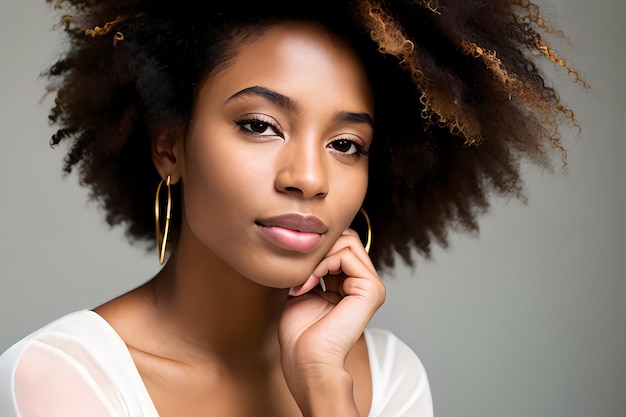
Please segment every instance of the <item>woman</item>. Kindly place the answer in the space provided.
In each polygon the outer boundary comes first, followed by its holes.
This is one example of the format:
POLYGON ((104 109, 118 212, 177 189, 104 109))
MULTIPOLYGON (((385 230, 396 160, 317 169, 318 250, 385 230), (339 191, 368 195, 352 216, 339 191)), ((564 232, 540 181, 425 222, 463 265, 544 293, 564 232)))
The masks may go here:
POLYGON ((72 141, 65 170, 79 167, 81 178, 107 210, 109 224, 124 223, 132 239, 155 238, 160 262, 170 255, 161 272, 146 284, 91 311, 81 311, 52 323, 9 349, 0 362, 2 415, 38 416, 57 415, 189 415, 433 415, 427 378, 418 358, 388 332, 364 329, 386 295, 374 266, 392 266, 394 251, 409 261, 413 246, 427 256, 432 239, 444 244, 447 227, 475 228, 475 214, 486 207, 486 192, 515 193, 521 189, 517 163, 521 155, 546 163, 546 144, 559 148, 557 126, 560 116, 571 117, 524 52, 535 49, 565 66, 539 36, 543 26, 533 5, 504 2, 447 4, 428 2, 318 2, 303 11, 301 5, 237 2, 197 6, 192 3, 59 1, 55 6, 68 8, 62 19, 72 47, 49 71, 58 95, 50 117, 60 127, 52 142, 72 141), (374 237, 373 246, 349 227, 356 216, 362 216, 374 237))

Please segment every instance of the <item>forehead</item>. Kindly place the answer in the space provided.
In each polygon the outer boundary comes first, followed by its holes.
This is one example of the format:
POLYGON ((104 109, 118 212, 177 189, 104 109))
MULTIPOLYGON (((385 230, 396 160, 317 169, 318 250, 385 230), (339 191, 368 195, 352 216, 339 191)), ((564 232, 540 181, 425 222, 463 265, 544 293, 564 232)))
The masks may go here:
POLYGON ((236 53, 228 65, 209 74, 199 94, 208 89, 212 95, 228 97, 243 89, 255 86, 267 87, 300 101, 304 99, 305 108, 308 101, 323 100, 345 108, 340 110, 361 111, 373 113, 373 97, 365 71, 357 55, 343 39, 315 23, 309 22, 285 21, 263 29, 261 34, 253 39, 238 46, 236 53))

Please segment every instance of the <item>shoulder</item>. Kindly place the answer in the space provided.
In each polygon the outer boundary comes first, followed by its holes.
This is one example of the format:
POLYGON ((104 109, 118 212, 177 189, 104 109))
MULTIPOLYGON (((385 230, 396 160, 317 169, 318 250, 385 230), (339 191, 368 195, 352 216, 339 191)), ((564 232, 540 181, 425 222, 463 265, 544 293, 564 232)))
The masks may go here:
POLYGON ((123 367, 117 364, 132 363, 131 359, 119 361, 120 357, 129 354, 123 342, 103 319, 94 312, 84 310, 64 316, 21 340, 0 356, 0 416, 23 417, 44 415, 64 415, 68 416, 89 415, 114 416, 129 415, 116 379, 125 379, 123 367))
POLYGON ((366 329, 365 333, 372 378, 372 405, 370 413, 370 417, 396 415, 422 417, 431 417, 433 413, 432 399, 426 371, 420 359, 410 347, 391 332, 380 329, 366 329))

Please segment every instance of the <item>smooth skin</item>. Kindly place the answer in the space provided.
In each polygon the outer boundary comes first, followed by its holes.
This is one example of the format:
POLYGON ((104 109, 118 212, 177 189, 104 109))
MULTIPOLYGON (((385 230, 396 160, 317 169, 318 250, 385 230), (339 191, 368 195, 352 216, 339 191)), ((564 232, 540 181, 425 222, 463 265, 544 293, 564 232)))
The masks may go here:
POLYGON ((170 176, 183 190, 182 221, 179 239, 164 269, 147 284, 95 309, 123 337, 161 417, 230 416, 366 416, 371 405, 371 377, 363 330, 385 298, 385 290, 357 234, 348 227, 363 202, 367 187, 367 153, 373 137, 373 97, 361 63, 345 42, 314 23, 286 21, 269 28, 251 42, 241 46, 230 65, 208 75, 197 94, 192 120, 188 127, 174 122, 155 137, 152 158, 162 178, 170 176), (286 214, 313 216, 322 221, 326 230, 313 238, 280 228, 278 242, 263 225, 270 219, 286 214), (323 276, 328 292, 322 292, 318 284, 323 276))

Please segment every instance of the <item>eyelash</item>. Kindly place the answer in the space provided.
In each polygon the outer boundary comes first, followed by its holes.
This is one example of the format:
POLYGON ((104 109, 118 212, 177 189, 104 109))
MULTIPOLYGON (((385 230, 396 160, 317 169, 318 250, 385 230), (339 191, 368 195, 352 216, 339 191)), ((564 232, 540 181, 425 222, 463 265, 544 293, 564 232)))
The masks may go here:
MULTIPOLYGON (((280 129, 276 125, 276 124, 270 121, 266 117, 262 117, 251 117, 244 119, 234 121, 244 133, 256 136, 278 136, 284 139, 284 135, 280 129), (244 127, 247 125, 251 125, 253 124, 266 125, 262 132, 256 132, 250 127, 244 127), (276 134, 263 134, 268 128, 273 130, 276 134)), ((351 153, 343 152, 333 148, 333 150, 342 155, 349 156, 368 156, 369 152, 364 149, 364 147, 355 141, 345 138, 339 138, 329 143, 329 147, 339 142, 346 142, 350 144, 350 148, 354 147, 355 151, 351 153)))
POLYGON ((278 136, 284 139, 284 135, 280 129, 276 125, 276 124, 266 119, 270 117, 262 117, 258 116, 239 120, 235 120, 235 122, 240 128, 244 133, 253 135, 258 136, 278 136), (266 127, 264 131, 268 128, 272 129, 276 133, 268 135, 261 132, 256 132, 250 128, 244 126, 249 125, 253 124, 265 125, 266 127))

